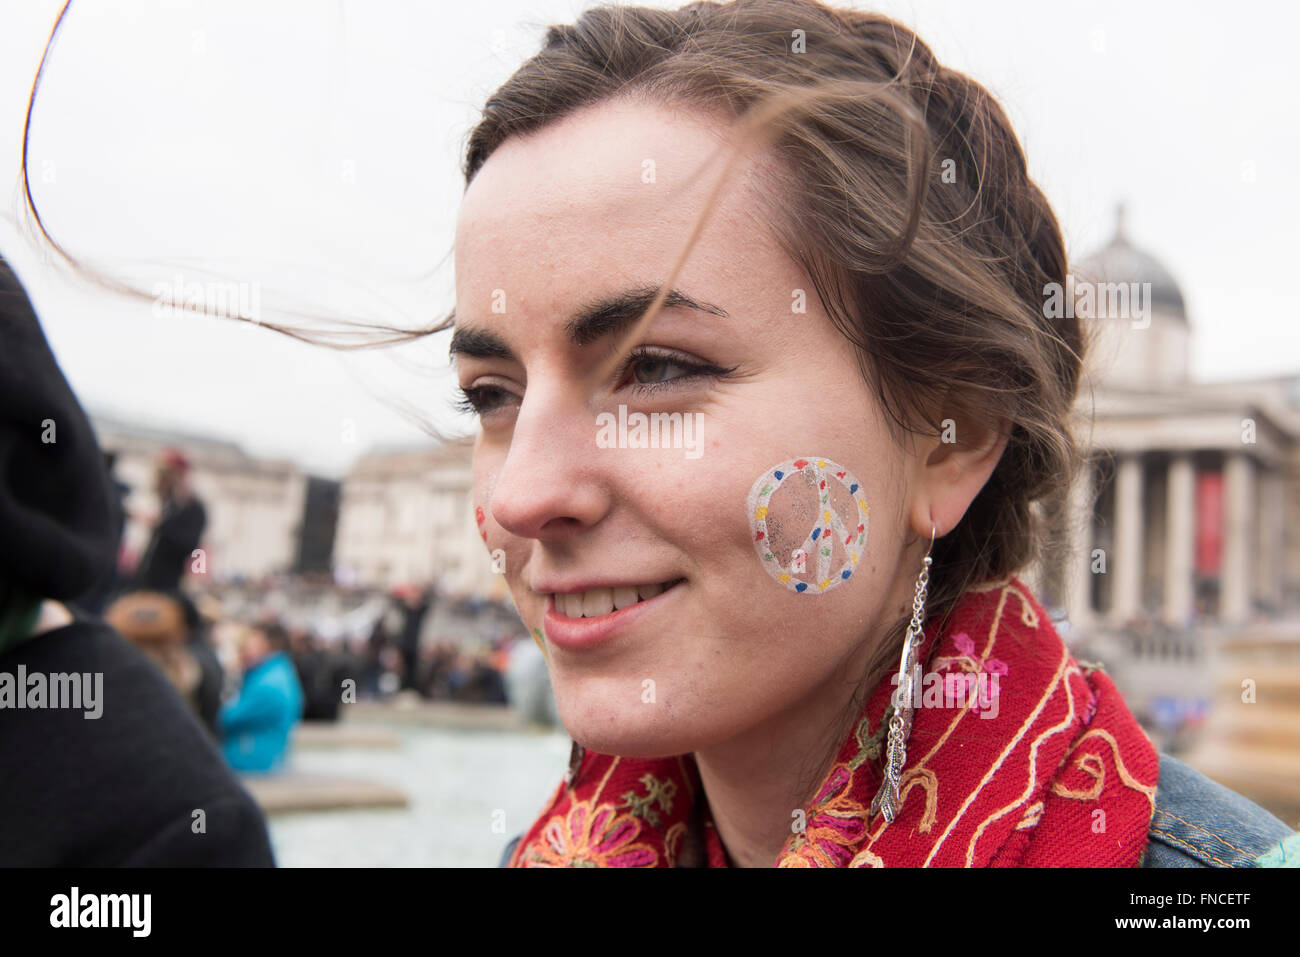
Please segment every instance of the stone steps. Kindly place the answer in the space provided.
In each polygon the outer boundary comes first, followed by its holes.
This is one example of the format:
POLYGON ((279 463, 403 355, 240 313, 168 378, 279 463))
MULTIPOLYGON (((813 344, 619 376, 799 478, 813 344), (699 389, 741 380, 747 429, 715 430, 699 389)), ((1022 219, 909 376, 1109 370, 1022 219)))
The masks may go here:
POLYGON ((293 732, 292 747, 296 749, 335 749, 340 748, 395 749, 400 746, 400 738, 396 733, 378 726, 368 726, 349 723, 322 723, 312 722, 298 725, 293 732))
POLYGON ((396 788, 378 782, 293 771, 274 775, 263 776, 243 775, 241 781, 267 815, 301 812, 387 808, 406 808, 409 802, 406 794, 396 788))

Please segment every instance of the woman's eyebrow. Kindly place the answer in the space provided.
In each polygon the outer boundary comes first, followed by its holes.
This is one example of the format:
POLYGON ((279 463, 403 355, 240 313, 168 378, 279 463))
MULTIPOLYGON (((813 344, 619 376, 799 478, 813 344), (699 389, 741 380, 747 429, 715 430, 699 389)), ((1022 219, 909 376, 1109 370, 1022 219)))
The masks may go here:
POLYGON ((455 326, 449 346, 449 356, 453 361, 459 354, 475 358, 493 359, 497 358, 512 361, 517 361, 516 357, 504 339, 489 330, 470 327, 455 326))
MULTIPOLYGON (((653 302, 660 288, 652 285, 631 288, 599 299, 581 308, 575 316, 565 323, 565 333, 574 346, 585 346, 605 337, 618 335, 642 316, 653 302)), ((506 341, 493 331, 469 327, 455 327, 449 347, 450 356, 464 355, 476 358, 495 358, 518 361, 506 341)), ((719 306, 696 299, 674 288, 665 297, 663 308, 685 308, 725 318, 730 316, 719 306)))
MULTIPOLYGON (((646 313, 660 291, 657 286, 640 286, 598 300, 585 307, 565 325, 566 333, 575 346, 584 346, 607 336, 617 336, 646 313)), ((667 293, 662 308, 686 308, 726 318, 728 314, 721 307, 695 299, 674 288, 667 293)))

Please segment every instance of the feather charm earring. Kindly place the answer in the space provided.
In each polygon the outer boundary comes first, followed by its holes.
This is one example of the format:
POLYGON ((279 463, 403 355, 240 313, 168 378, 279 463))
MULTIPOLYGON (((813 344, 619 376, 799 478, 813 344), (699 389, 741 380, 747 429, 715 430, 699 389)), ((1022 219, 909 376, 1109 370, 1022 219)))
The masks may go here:
POLYGON ((878 810, 884 814, 887 823, 893 823, 901 804, 900 795, 901 774, 906 761, 906 747, 912 724, 912 712, 913 688, 918 652, 923 639, 923 627, 932 551, 937 529, 932 525, 931 541, 916 583, 912 617, 904 640, 896 690, 893 696, 894 711, 889 723, 886 764, 882 783, 870 806, 869 815, 874 817, 878 810))

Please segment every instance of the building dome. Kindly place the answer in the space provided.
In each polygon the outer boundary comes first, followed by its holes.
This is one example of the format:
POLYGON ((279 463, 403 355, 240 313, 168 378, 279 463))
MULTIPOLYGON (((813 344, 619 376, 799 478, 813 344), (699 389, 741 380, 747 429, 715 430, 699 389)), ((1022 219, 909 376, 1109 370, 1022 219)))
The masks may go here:
POLYGON ((1151 305, 1164 307, 1186 321, 1185 304, 1179 285, 1162 263, 1153 256, 1131 244, 1124 231, 1124 205, 1117 207, 1115 235, 1105 247, 1080 262, 1074 270, 1077 276, 1096 282, 1124 282, 1150 283, 1151 305))

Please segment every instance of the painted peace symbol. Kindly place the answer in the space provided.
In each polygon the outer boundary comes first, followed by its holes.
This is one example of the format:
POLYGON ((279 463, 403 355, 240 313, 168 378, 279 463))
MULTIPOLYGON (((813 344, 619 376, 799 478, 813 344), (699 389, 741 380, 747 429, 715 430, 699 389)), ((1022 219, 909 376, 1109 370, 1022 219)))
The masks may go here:
POLYGON ((772 578, 799 594, 820 594, 850 579, 863 553, 867 532, 869 511, 860 482, 844 468, 831 460, 813 456, 794 458, 764 472, 753 484, 746 503, 755 549, 772 578))

